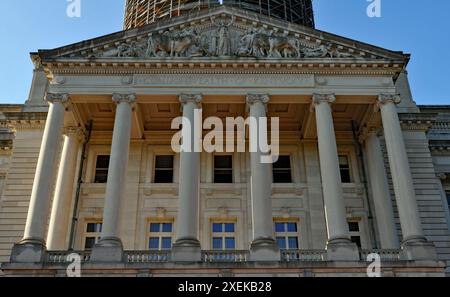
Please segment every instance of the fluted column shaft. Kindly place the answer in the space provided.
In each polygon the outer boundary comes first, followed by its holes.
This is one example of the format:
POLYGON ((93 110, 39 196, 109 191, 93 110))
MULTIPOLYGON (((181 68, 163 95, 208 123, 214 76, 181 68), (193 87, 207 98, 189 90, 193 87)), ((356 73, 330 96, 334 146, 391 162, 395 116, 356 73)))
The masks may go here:
POLYGON ((57 159, 61 139, 64 120, 65 106, 69 98, 68 94, 63 94, 47 93, 46 100, 50 105, 37 164, 28 213, 23 239, 22 243, 36 243, 45 245, 45 234, 48 217, 50 211, 51 197, 54 181, 55 173, 57 165, 57 159))
POLYGON ((267 143, 267 131, 259 131, 264 128, 259 125, 260 121, 267 117, 267 105, 270 99, 268 95, 247 95, 247 105, 249 106, 250 126, 250 142, 257 144, 250 153, 251 161, 251 197, 253 228, 253 240, 252 244, 257 244, 260 242, 269 241, 273 242, 273 228, 271 192, 272 177, 271 170, 271 164, 263 163, 261 158, 269 152, 262 152, 259 143, 267 143))
POLYGON ((125 193, 126 187, 126 178, 128 165, 131 129, 131 120, 133 109, 133 105, 136 99, 135 94, 113 94, 113 100, 117 105, 113 135, 110 160, 106 190, 103 219, 103 226, 101 236, 100 245, 106 246, 111 245, 121 245, 121 241, 119 237, 119 218, 120 204, 125 193))
POLYGON ((367 135, 365 141, 365 149, 367 160, 367 164, 375 212, 381 246, 384 249, 399 249, 399 243, 397 229, 395 223, 394 213, 389 188, 388 181, 384 164, 384 160, 380 143, 376 130, 372 129, 367 131, 367 135))
POLYGON ((396 106, 401 101, 398 95, 379 95, 379 105, 381 112, 385 138, 394 188, 401 224, 403 236, 403 241, 423 239, 424 235, 420 220, 416 199, 412 176, 402 132, 396 106))
POLYGON ((190 147, 185 146, 186 150, 182 150, 180 154, 180 167, 179 190, 179 203, 177 223, 177 239, 176 244, 183 245, 199 246, 198 233, 199 211, 200 168, 200 152, 194 148, 199 144, 200 139, 196 139, 201 135, 201 131, 195 131, 196 127, 195 123, 196 119, 195 114, 201 110, 202 95, 182 94, 179 98, 182 108, 184 121, 186 121, 190 124, 183 124, 182 130, 183 142, 187 141, 190 145, 190 147), (189 136, 190 140, 186 140, 189 136))
POLYGON ((332 242, 336 240, 341 240, 350 241, 350 236, 346 216, 342 185, 340 172, 337 146, 333 121, 331 105, 335 100, 335 95, 329 95, 315 94, 313 97, 313 104, 315 108, 317 127, 319 153, 324 201, 328 233, 328 243, 332 242))
POLYGON ((65 130, 64 142, 58 174, 50 219, 49 228, 47 238, 47 248, 50 250, 67 250, 66 241, 70 223, 70 214, 72 203, 79 149, 83 134, 80 128, 72 127, 65 130))

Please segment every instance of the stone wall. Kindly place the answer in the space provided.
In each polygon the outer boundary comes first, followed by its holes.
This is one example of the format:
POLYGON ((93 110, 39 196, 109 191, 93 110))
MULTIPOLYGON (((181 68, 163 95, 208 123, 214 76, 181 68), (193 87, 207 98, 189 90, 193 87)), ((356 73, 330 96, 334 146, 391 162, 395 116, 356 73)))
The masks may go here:
MULTIPOLYGON (((440 260, 447 262, 447 272, 450 272, 450 235, 445 210, 442 201, 442 194, 440 180, 436 175, 427 137, 424 131, 416 130, 406 130, 404 133, 404 138, 414 182, 415 191, 423 228, 426 237, 435 244, 438 254, 440 260)), ((400 223, 396 206, 389 166, 388 157, 384 146, 386 168, 388 173, 395 212, 399 235, 401 235, 400 223)))
POLYGON ((11 157, 8 170, 4 184, 2 196, 0 198, 0 262, 9 261, 9 257, 13 244, 21 240, 23 235, 34 178, 36 166, 39 154, 43 132, 43 127, 37 128, 28 128, 18 129, 15 136, 11 157))

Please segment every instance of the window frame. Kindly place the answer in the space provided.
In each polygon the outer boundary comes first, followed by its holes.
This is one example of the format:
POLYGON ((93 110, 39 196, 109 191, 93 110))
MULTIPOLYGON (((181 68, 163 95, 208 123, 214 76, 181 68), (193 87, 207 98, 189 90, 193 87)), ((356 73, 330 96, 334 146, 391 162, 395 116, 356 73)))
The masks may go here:
POLYGON ((175 181, 175 156, 176 155, 167 153, 168 154, 159 153, 155 153, 153 156, 153 167, 152 182, 156 184, 157 184, 156 179, 156 174, 157 170, 160 171, 172 171, 172 180, 171 182, 167 182, 161 183, 163 182, 158 182, 158 184, 173 184, 175 181), (157 158, 160 157, 166 157, 168 156, 172 157, 172 167, 171 169, 165 168, 157 168, 157 158))
POLYGON ((349 233, 353 243, 353 238, 359 238, 360 246, 357 248, 363 248, 363 235, 362 228, 361 224, 362 222, 360 218, 351 218, 346 220, 349 228, 349 233), (358 227, 358 231, 351 231, 350 228, 350 224, 353 223, 357 223, 358 227))
POLYGON ((147 220, 146 229, 146 249, 150 251, 169 251, 172 249, 175 239, 175 226, 174 219, 172 218, 160 218, 156 219, 149 219, 147 220), (163 238, 165 238, 169 237, 168 234, 170 234, 171 242, 171 247, 168 249, 163 249, 163 238), (150 242, 152 238, 158 238, 158 249, 151 249, 150 246, 150 242), (164 224, 171 224, 172 228, 171 232, 162 232, 163 223, 164 224), (160 224, 160 231, 158 232, 152 232, 151 229, 151 224, 160 224))
POLYGON ((215 184, 231 184, 235 183, 234 170, 235 165, 234 163, 235 159, 234 161, 235 156, 232 154, 227 154, 223 153, 225 154, 214 154, 212 157, 212 183, 215 184), (216 169, 216 157, 227 157, 231 158, 231 168, 224 168, 216 169), (226 171, 230 171, 231 181, 229 182, 216 182, 216 172, 217 170, 226 171))
POLYGON ((278 156, 281 157, 288 157, 289 159, 289 163, 290 167, 288 168, 274 168, 274 164, 272 164, 272 182, 275 184, 290 184, 294 183, 293 161, 293 157, 292 154, 284 154, 282 153, 278 156), (289 170, 290 177, 290 181, 288 182, 283 182, 275 181, 275 171, 287 171, 285 170, 289 170))
POLYGON ((232 251, 237 249, 237 236, 236 232, 237 224, 236 220, 211 220, 210 225, 210 244, 211 250, 218 251, 232 251), (226 246, 226 239, 228 239, 229 238, 233 238, 234 242, 234 248, 232 249, 227 249, 226 246), (217 237, 221 239, 221 249, 215 249, 214 246, 214 241, 217 237), (222 224, 222 232, 214 232, 213 228, 214 224, 222 224), (225 225, 227 224, 233 224, 234 226, 234 232, 226 232, 225 225))
POLYGON ((347 153, 340 153, 338 154, 339 164, 339 168, 341 179, 341 183, 344 184, 349 184, 354 183, 353 169, 352 168, 351 154, 347 153), (342 158, 340 157, 345 157, 347 160, 348 165, 347 163, 348 168, 345 170, 348 170, 349 181, 344 181, 342 171, 344 170, 341 165, 340 159, 342 158))
POLYGON ((96 154, 95 157, 94 166, 93 183, 98 184, 106 184, 108 179, 109 170, 109 166, 111 159, 111 155, 109 154, 96 154), (100 157, 108 157, 108 167, 106 168, 99 168, 97 167, 98 163, 100 157), (97 174, 99 170, 105 171, 106 173, 106 180, 103 182, 101 182, 97 181, 97 174))
POLYGON ((90 219, 84 221, 84 225, 82 239, 82 246, 83 250, 92 250, 92 248, 86 248, 86 242, 88 238, 95 238, 95 241, 94 246, 100 240, 101 236, 101 232, 103 228, 103 224, 102 220, 96 219, 90 219), (100 231, 92 232, 88 232, 88 228, 89 224, 92 224, 101 225, 101 229, 100 231))
POLYGON ((277 246, 279 246, 278 243, 278 239, 280 238, 284 238, 284 241, 286 245, 286 249, 281 249, 280 247, 280 250, 298 250, 301 248, 300 245, 300 239, 301 241, 300 234, 301 236, 300 228, 301 228, 300 224, 300 220, 297 218, 275 218, 273 219, 274 233, 274 237, 277 242, 277 246), (297 242, 297 247, 298 248, 294 249, 289 248, 289 239, 295 237, 297 242), (285 224, 285 231, 281 232, 277 232, 276 229, 276 224, 281 224, 279 223, 285 224), (287 223, 288 224, 292 224, 292 223, 296 225, 296 231, 288 231, 287 223))
POLYGON ((450 211, 450 190, 446 190, 448 191, 445 191, 447 203, 448 208, 450 211))

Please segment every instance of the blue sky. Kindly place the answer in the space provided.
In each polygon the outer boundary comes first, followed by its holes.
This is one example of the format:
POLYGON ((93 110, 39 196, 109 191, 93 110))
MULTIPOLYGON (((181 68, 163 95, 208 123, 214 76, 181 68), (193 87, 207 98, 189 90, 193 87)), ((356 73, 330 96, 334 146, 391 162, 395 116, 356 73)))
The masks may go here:
MULTIPOLYGON (((367 18, 366 9, 369 4, 366 0, 313 0, 316 14, 316 27, 321 30, 394 50, 402 50, 413 55, 409 67, 410 80, 415 100, 420 104, 450 104, 450 61, 449 57, 450 41, 450 0, 419 1, 403 0, 382 0, 382 18, 367 18), (423 1, 426 6, 418 5, 423 1)), ((121 30, 124 10, 124 0, 81 0, 81 18, 70 18, 66 16, 67 0, 2 0, 2 8, 0 12, 0 34, 2 41, 0 48, 0 103, 22 103, 27 99, 32 75, 32 65, 29 58, 29 53, 38 49, 47 49, 69 44, 121 30)))

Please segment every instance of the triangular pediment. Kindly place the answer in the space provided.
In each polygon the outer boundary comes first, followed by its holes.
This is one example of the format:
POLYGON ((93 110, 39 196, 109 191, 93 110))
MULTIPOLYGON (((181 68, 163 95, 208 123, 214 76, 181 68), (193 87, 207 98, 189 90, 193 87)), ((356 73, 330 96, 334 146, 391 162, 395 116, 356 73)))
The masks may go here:
POLYGON ((217 61, 224 63, 240 61, 275 61, 279 63, 306 63, 353 64, 390 63, 402 68, 408 61, 409 55, 384 49, 314 29, 230 7, 221 7, 193 14, 185 15, 145 26, 140 28, 124 31, 63 47, 52 50, 39 51, 36 56, 43 62, 56 62, 83 61, 105 63, 131 63, 141 61, 190 61, 194 60, 217 61))

